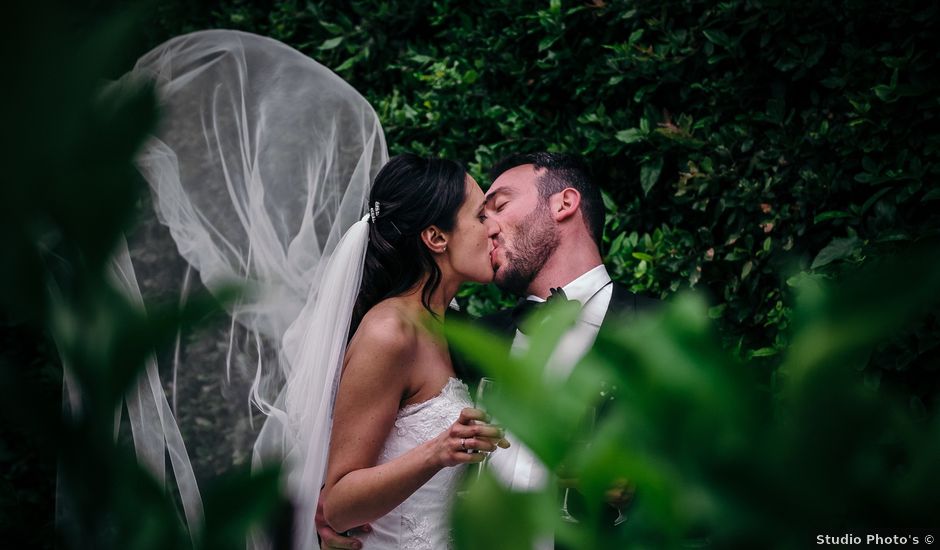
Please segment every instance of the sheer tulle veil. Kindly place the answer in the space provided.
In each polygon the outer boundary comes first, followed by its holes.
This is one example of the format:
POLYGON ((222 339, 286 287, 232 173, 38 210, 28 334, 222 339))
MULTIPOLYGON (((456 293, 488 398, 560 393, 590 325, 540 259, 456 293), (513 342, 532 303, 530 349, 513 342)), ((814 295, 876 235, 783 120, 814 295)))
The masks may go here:
MULTIPOLYGON (((289 493, 296 504, 295 547, 315 549, 314 509, 325 469, 332 403, 355 299, 358 291, 369 230, 365 214, 371 181, 387 159, 383 133, 376 114, 366 100, 339 77, 315 61, 275 40, 236 31, 203 31, 172 39, 140 58, 130 77, 154 80, 163 114, 157 131, 138 159, 139 169, 149 184, 157 217, 169 230, 178 252, 211 293, 233 283, 249 283, 252 290, 229 308, 232 334, 244 329, 257 352, 250 400, 268 416, 254 447, 254 465, 275 461, 285 463, 289 493)), ((164 480, 165 456, 169 456, 188 522, 194 530, 200 523, 202 501, 187 451, 161 383, 158 365, 154 359, 126 402, 138 458, 164 480)), ((115 279, 133 296, 141 297, 134 270, 133 251, 124 247, 114 262, 115 279)), ((231 366, 231 337, 229 360, 216 366, 221 377, 231 366)), ((182 374, 187 364, 173 364, 182 374)))

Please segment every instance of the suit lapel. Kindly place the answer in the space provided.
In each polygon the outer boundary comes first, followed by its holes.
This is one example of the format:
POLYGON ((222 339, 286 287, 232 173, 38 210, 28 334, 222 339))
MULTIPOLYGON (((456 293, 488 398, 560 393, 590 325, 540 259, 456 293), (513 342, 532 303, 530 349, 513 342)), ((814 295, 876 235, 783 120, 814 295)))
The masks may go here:
POLYGON ((609 324, 611 320, 624 319, 631 321, 635 319, 638 313, 654 309, 660 304, 660 301, 655 299, 633 293, 625 286, 614 281, 612 289, 612 294, 610 304, 603 320, 601 328, 609 328, 609 324))

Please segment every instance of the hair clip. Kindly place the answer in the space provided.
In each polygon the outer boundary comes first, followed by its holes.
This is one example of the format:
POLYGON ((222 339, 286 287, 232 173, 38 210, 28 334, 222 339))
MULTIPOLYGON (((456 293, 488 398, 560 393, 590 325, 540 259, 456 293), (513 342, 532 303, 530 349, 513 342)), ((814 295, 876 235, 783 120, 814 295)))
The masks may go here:
POLYGON ((369 208, 370 218, 372 223, 375 223, 380 214, 380 205, 379 201, 375 201, 374 206, 369 208))

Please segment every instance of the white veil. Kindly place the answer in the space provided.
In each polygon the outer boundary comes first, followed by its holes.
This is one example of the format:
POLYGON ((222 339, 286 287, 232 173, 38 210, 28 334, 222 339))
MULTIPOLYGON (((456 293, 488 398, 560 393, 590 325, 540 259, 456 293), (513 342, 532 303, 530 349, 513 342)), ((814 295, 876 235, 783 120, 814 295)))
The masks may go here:
MULTIPOLYGON (((372 179, 387 159, 383 132, 373 108, 354 89, 322 65, 277 41, 237 31, 203 31, 172 39, 140 58, 131 74, 155 80, 162 116, 156 133, 137 163, 150 187, 158 220, 167 227, 187 270, 177 291, 185 301, 192 269, 211 293, 233 282, 251 282, 253 291, 229 308, 231 319, 226 360, 217 365, 219 376, 231 369, 233 350, 241 345, 256 353, 251 398, 269 416, 255 447, 255 462, 288 459, 288 487, 297 507, 295 547, 316 547, 313 513, 325 465, 333 394, 343 356, 353 303, 358 292, 369 226, 364 216, 372 179)), ((200 524, 201 502, 190 459, 163 389, 155 360, 128 397, 127 409, 139 458, 162 480, 168 453, 191 530, 200 524)), ((130 295, 141 296, 131 258, 142 257, 142 244, 119 252, 114 273, 130 295)), ((180 364, 178 352, 171 360, 175 391, 176 368, 184 376, 189 356, 180 364)))

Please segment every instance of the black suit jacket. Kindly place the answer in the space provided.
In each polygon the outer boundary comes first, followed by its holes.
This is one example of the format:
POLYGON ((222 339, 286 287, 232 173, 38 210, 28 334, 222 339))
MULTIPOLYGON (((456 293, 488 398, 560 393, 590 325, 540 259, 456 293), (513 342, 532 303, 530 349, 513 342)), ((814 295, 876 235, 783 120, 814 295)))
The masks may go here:
MULTIPOLYGON (((624 285, 614 282, 610 303, 601 328, 606 327, 612 320, 621 319, 629 320, 636 317, 639 313, 654 310, 661 304, 659 300, 646 296, 633 293, 624 285)), ((512 313, 512 309, 508 308, 481 318, 477 321, 496 334, 503 335, 511 343, 517 329, 512 313)), ((452 353, 452 359, 457 376, 472 386, 478 381, 481 375, 473 365, 462 359, 457 353, 452 353)))
MULTIPOLYGON (((635 318, 639 312, 654 310, 661 302, 649 297, 633 293, 620 283, 614 282, 611 300, 601 328, 608 324, 612 319, 635 318)), ((505 309, 480 318, 479 322, 494 332, 512 338, 517 328, 512 316, 512 309, 505 309)))

